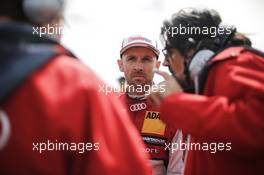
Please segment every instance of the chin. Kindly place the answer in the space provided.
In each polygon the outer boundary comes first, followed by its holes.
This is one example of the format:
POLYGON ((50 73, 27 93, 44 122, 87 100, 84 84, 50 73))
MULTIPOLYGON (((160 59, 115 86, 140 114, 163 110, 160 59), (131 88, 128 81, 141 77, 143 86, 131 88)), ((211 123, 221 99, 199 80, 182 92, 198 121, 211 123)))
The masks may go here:
POLYGON ((133 82, 132 80, 133 84, 138 85, 142 85, 146 84, 146 80, 145 79, 141 79, 140 77, 140 79, 136 78, 134 80, 133 78, 133 82))
POLYGON ((142 86, 146 85, 146 82, 144 81, 134 81, 134 85, 141 85, 142 86))

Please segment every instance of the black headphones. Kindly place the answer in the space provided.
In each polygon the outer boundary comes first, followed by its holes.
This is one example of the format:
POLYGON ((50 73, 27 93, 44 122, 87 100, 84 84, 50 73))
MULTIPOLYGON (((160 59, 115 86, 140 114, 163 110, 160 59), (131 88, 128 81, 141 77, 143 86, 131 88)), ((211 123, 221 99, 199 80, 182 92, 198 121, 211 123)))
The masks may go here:
POLYGON ((22 5, 23 11, 26 17, 32 22, 36 24, 41 24, 48 23, 57 18, 62 16, 63 10, 64 10, 65 0, 23 0, 22 5))

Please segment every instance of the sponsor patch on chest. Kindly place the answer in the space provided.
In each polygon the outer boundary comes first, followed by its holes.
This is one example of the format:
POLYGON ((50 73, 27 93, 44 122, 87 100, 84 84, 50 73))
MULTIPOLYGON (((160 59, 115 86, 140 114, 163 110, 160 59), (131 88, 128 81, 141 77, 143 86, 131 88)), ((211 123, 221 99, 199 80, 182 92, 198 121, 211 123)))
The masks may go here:
POLYGON ((146 111, 146 113, 144 119, 143 126, 141 132, 142 133, 148 133, 153 134, 164 135, 166 126, 160 119, 160 114, 159 112, 151 111, 146 111))

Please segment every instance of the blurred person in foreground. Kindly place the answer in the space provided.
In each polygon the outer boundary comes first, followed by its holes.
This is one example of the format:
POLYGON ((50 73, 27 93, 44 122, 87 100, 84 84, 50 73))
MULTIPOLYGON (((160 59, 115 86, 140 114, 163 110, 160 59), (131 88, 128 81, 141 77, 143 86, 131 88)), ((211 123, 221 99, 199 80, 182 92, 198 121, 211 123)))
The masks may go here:
POLYGON ((152 170, 143 163, 148 159, 146 154, 140 152, 140 148, 144 146, 135 128, 128 118, 120 110, 122 106, 118 99, 112 94, 106 95, 98 92, 99 86, 105 85, 91 70, 84 65, 59 43, 60 34, 55 28, 61 25, 61 21, 63 17, 64 0, 1 0, 0 5, 0 82, 1 86, 0 91, 0 174, 11 175, 35 175, 40 174, 44 175, 89 174, 93 175, 98 174, 121 175, 150 174, 152 170))

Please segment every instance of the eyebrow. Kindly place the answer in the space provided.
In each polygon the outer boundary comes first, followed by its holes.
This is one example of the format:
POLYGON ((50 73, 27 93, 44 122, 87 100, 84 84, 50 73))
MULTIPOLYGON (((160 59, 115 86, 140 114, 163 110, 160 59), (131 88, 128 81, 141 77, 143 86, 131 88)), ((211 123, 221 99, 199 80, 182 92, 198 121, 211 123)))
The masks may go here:
POLYGON ((149 58, 153 58, 154 57, 147 55, 145 55, 141 58, 147 58, 145 57, 149 58))
MULTIPOLYGON (((152 59, 153 57, 153 59, 157 58, 152 56, 146 55, 145 55, 140 58, 147 58, 152 59)), ((128 55, 124 57, 127 58, 134 58, 132 57, 137 58, 137 56, 135 55, 128 55)))
POLYGON ((128 55, 124 57, 126 58, 130 58, 135 57, 136 59, 136 56, 134 55, 128 55))

